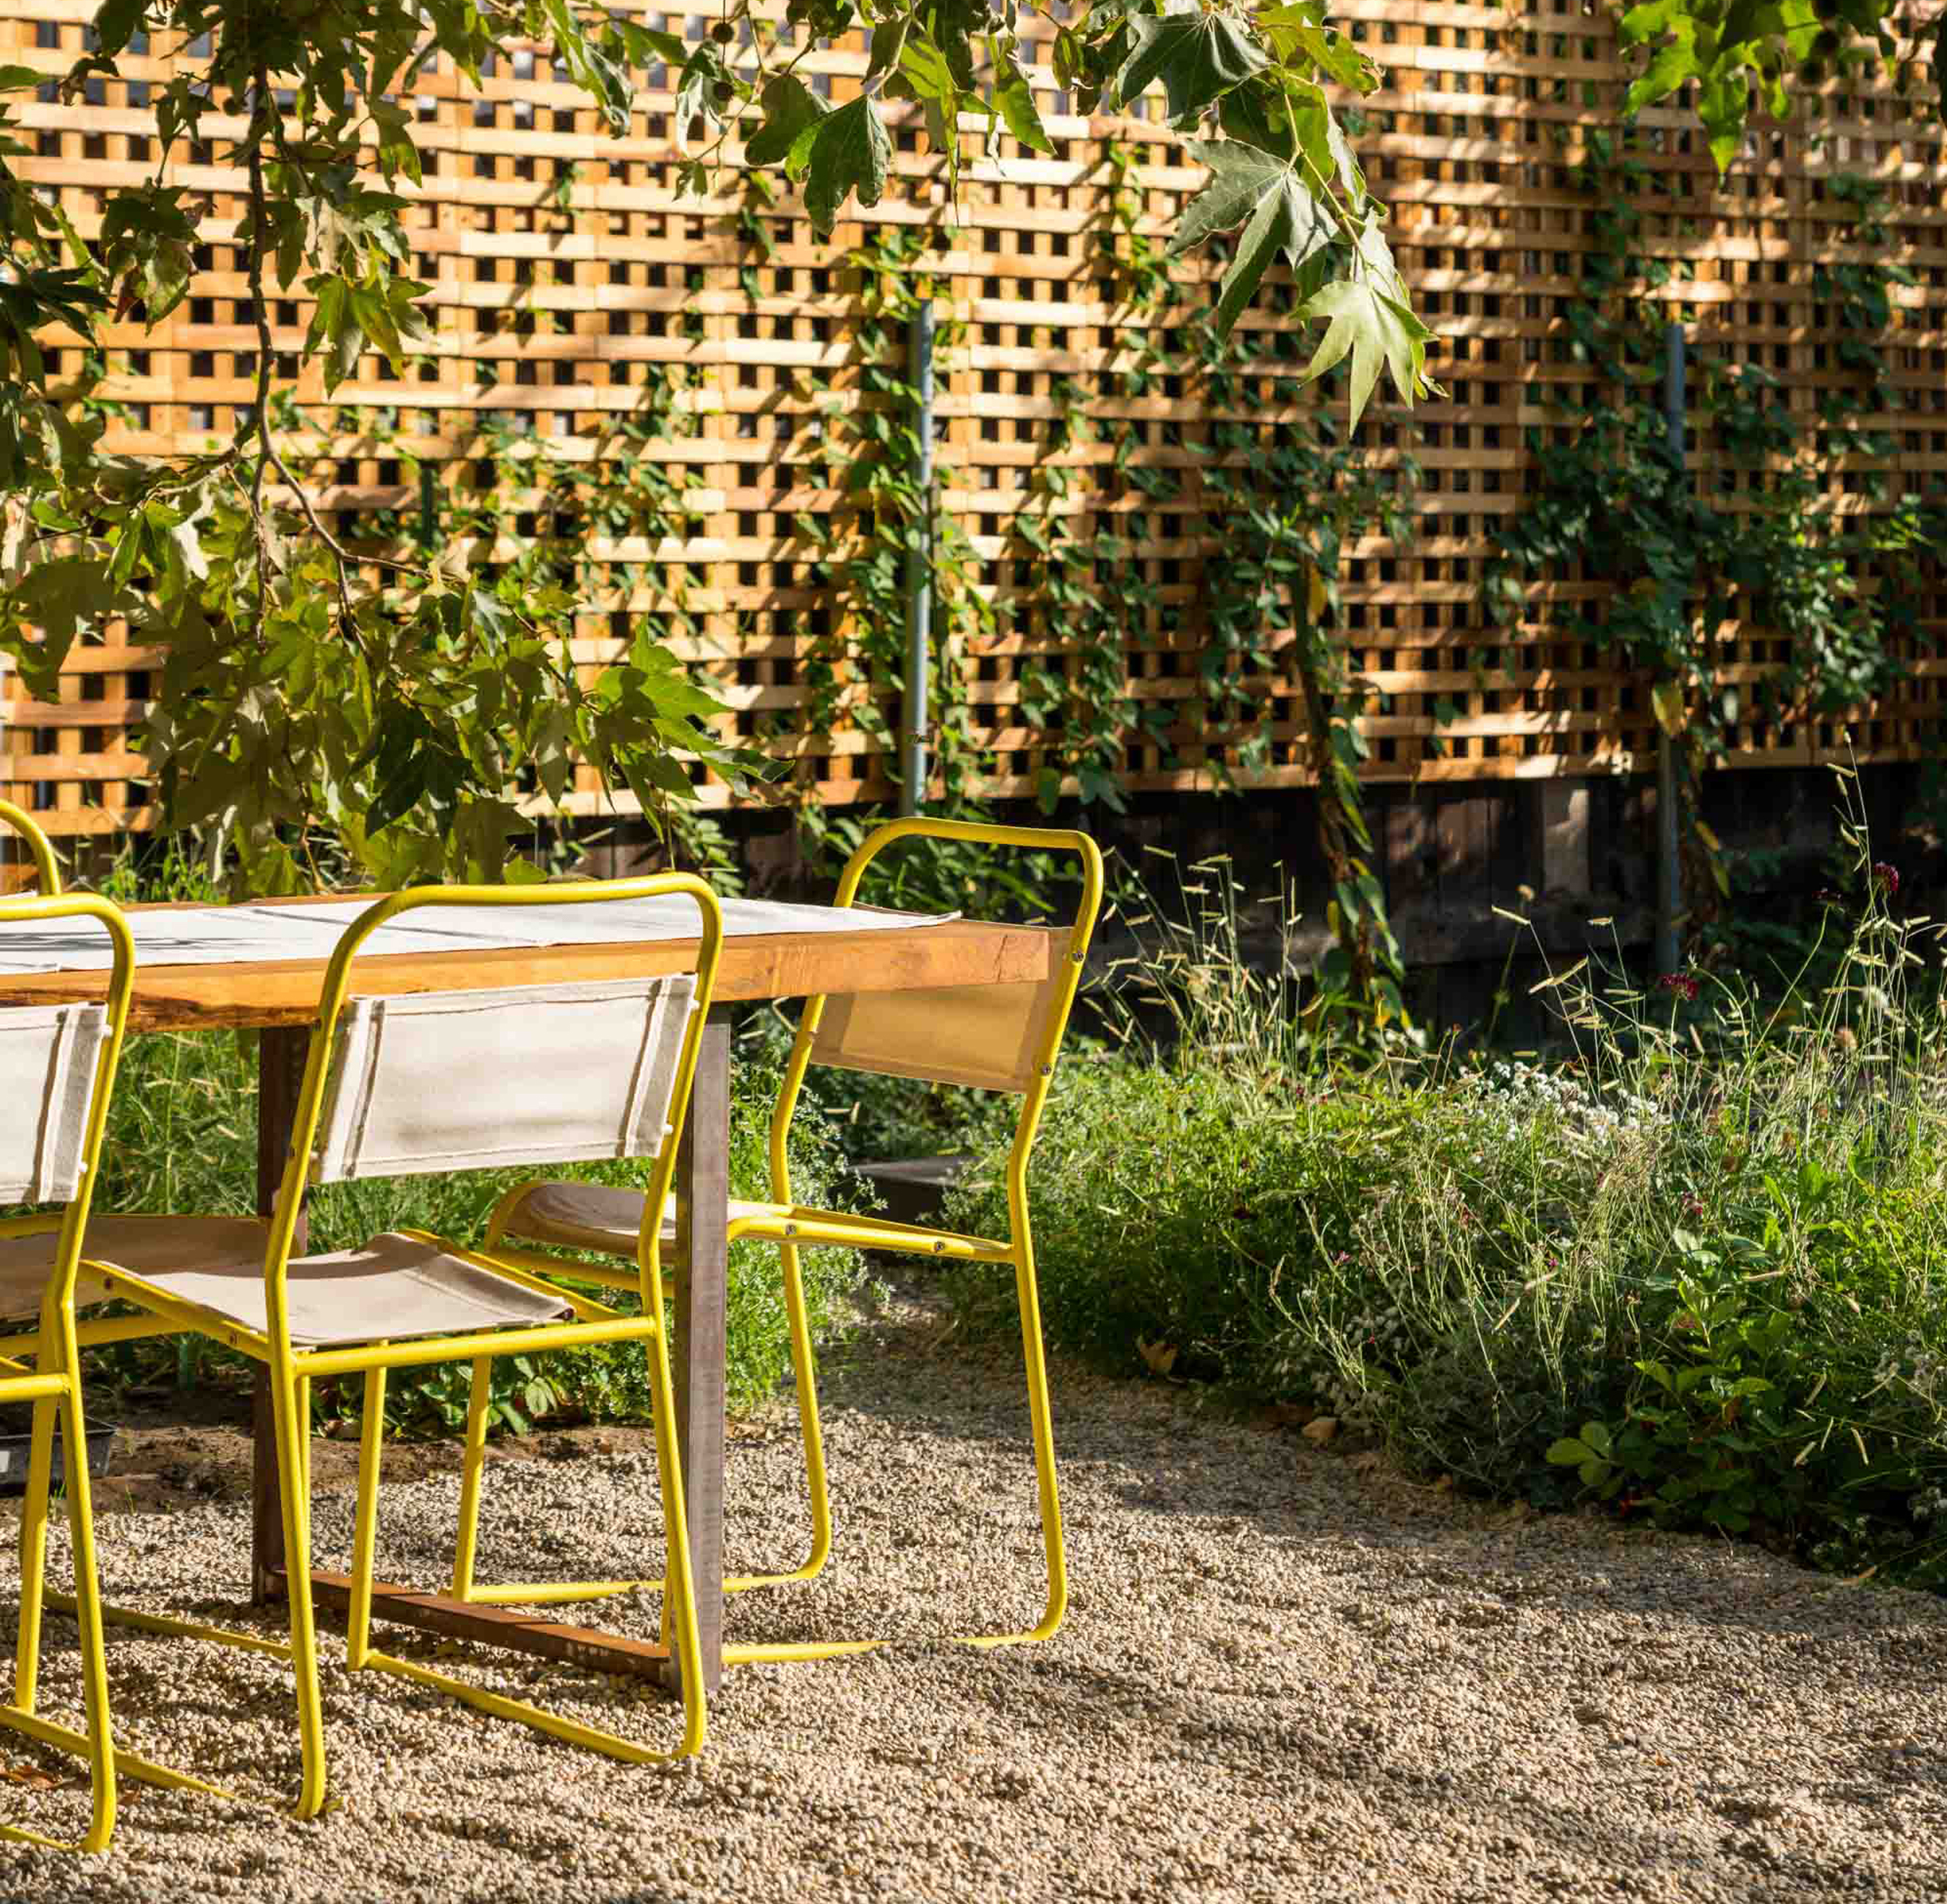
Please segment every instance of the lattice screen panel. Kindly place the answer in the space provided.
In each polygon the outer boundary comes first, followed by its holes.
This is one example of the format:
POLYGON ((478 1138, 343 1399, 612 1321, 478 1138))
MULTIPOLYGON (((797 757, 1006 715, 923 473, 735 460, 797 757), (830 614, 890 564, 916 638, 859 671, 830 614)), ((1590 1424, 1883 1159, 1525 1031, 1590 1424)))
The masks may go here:
MULTIPOLYGON (((1198 729, 1209 565, 1223 548, 1211 451, 1226 424, 1261 424, 1297 410, 1259 364, 1219 391, 1172 353, 1168 325, 1121 301, 1101 235, 1109 227, 1114 153, 1133 153, 1120 188, 1153 238, 1199 182, 1159 118, 1086 120, 1057 92, 1044 40, 1035 72, 1056 150, 970 164, 959 205, 945 209, 936 163, 913 129, 897 138, 896 177, 874 211, 850 215, 827 244, 790 196, 699 201, 678 197, 671 73, 646 73, 630 136, 612 141, 544 51, 510 51, 477 95, 435 70, 411 104, 427 158, 408 223, 438 344, 397 379, 368 357, 325 407, 301 357, 303 299, 273 296, 280 379, 287 377, 318 432, 319 500, 345 536, 409 533, 420 498, 412 459, 434 464, 445 509, 463 502, 481 459, 480 431, 512 431, 537 454, 586 459, 640 411, 653 366, 678 374, 670 427, 646 448, 685 487, 674 519, 653 533, 591 536, 596 578, 571 637, 578 662, 597 669, 625 643, 634 618, 681 603, 678 640, 721 684, 741 732, 762 735, 830 804, 889 797, 896 696, 860 663, 842 598, 820 575, 857 544, 861 512, 825 445, 832 405, 882 402, 865 389, 873 361, 897 370, 896 334, 861 345, 862 275, 849 257, 875 228, 931 234, 924 263, 957 331, 938 366, 942 504, 966 530, 993 625, 962 656, 960 686, 991 792, 1033 791, 1051 752, 1023 709, 1036 669, 1076 670, 1051 630, 1039 568, 1018 527, 1041 506, 1049 429, 1077 390, 1089 421, 1055 457, 1076 487, 1058 513, 1076 540, 1120 538, 1128 689, 1156 724, 1130 740, 1120 777, 1134 789, 1191 789, 1207 784, 1233 737, 1198 729), (338 434, 350 412, 389 412, 396 435, 338 434), (842 545, 827 559, 800 527, 829 521, 842 545), (875 699, 882 718, 861 723, 843 711, 875 699), (814 703, 838 708, 835 723, 812 723, 814 703)), ((1343 638, 1377 695, 1367 721, 1373 777, 1403 782, 1630 772, 1646 764, 1654 738, 1642 686, 1537 618, 1498 627, 1479 601, 1496 533, 1534 480, 1530 437, 1564 429, 1561 409, 1597 399, 1591 372, 1570 354, 1562 316, 1593 244, 1590 202, 1573 178, 1590 133, 1613 128, 1624 83, 1607 16, 1565 1, 1346 0, 1354 26, 1387 75, 1359 140, 1375 189, 1394 209, 1393 245, 1424 315, 1441 334, 1431 367, 1448 396, 1416 418, 1418 534, 1403 547, 1369 539, 1349 551, 1343 638)), ((1838 338, 1818 269, 1867 253, 1844 239, 1849 215, 1828 182, 1842 172, 1870 174, 1892 199, 1889 248, 1915 279, 1899 291, 1884 473, 1893 491, 1947 484, 1947 212, 1939 128, 1902 121, 1887 100, 1842 93, 1788 131, 1766 125, 1721 186, 1688 115, 1648 114, 1635 207, 1644 248, 1675 267, 1658 296, 1689 325, 1692 356, 1769 371, 1803 419, 1825 394, 1858 388, 1838 338)), ((110 333, 114 442, 160 455, 225 438, 252 399, 258 347, 245 260, 234 243, 241 179, 201 147, 167 155, 169 177, 206 195, 191 297, 163 326, 110 333)), ((142 762, 129 741, 156 658, 113 632, 76 654, 57 704, 14 700, 6 789, 68 834, 142 824, 142 762)), ((159 47, 63 105, 50 87, 22 110, 35 144, 26 175, 56 191, 85 234, 106 190, 154 171, 148 90, 172 70, 159 47)), ((1738 764, 1803 764, 1843 755, 1910 759, 1935 744, 1947 666, 1914 642, 1913 678, 1883 705, 1782 731, 1748 723, 1734 736, 1738 764)), ((89 0, 19 0, 0 26, 0 56, 53 77, 83 51, 89 0)), ((1269 753, 1236 776, 1246 784, 1304 779, 1303 699, 1283 663, 1245 685, 1269 722, 1269 753)), ((1720 677, 1755 681, 1778 658, 1763 629, 1727 628, 1720 677)), ((863 51, 835 51, 808 64, 829 100, 856 94, 863 51)), ((1362 439, 1375 459, 1397 456, 1411 438, 1382 410, 1362 439)), ((1836 463, 1833 494, 1864 507, 1868 472, 1836 463)), ((1573 573, 1541 596, 1592 600, 1597 591, 1573 573)), ((1259 310, 1245 324, 1268 346, 1280 321, 1259 310)), ((668 15, 694 40, 714 16, 668 15)), ((1180 268, 1206 300, 1209 260, 1180 268)), ((1926 621, 1947 628, 1947 597, 1924 604, 1926 621)))

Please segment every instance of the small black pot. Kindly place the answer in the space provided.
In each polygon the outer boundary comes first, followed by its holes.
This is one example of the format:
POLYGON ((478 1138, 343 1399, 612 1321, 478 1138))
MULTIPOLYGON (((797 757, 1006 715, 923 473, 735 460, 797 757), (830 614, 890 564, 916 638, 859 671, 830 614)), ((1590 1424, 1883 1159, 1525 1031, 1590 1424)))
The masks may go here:
MULTIPOLYGON (((0 1434, 0 1494, 19 1494, 26 1491, 32 1441, 30 1433, 0 1434)), ((91 1477, 99 1478, 108 1473, 114 1439, 118 1430, 114 1424, 89 1423, 86 1431, 87 1471, 91 1477)), ((58 1427, 54 1437, 52 1473, 58 1486, 65 1471, 62 1434, 58 1427)))

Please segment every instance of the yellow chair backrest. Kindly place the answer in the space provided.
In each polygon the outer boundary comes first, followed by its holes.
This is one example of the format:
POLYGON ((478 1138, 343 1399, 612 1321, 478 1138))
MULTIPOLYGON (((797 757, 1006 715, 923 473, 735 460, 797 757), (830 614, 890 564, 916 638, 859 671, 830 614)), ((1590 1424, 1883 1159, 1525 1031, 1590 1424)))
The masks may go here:
POLYGON ((51 843, 43 829, 26 811, 11 802, 0 800, 0 822, 25 839, 37 868, 40 896, 48 899, 60 896, 63 889, 58 866, 51 843))
POLYGON ((1028 829, 916 818, 893 822, 871 834, 850 861, 840 881, 836 903, 850 906, 866 867, 882 850, 903 839, 928 837, 1076 854, 1082 860, 1084 890, 1076 918, 1069 928, 1044 929, 1048 943, 1047 977, 1034 981, 830 996, 822 1001, 812 1028, 808 1060, 822 1065, 1026 1094, 1047 1078, 1068 1018, 1100 902, 1103 880, 1100 850, 1087 835, 1071 830, 1028 829))
POLYGON ((109 936, 114 958, 103 1001, 0 1008, 0 1203, 66 1204, 69 1212, 62 1231, 57 1281, 71 1292, 129 1010, 135 973, 135 948, 126 918, 113 903, 93 894, 75 893, 0 899, 0 932, 10 923, 44 927, 58 920, 92 917, 101 924, 109 936))
MULTIPOLYGON (((412 888, 374 903, 343 931, 326 970, 266 1259, 278 1276, 287 1260, 308 1182, 635 1155, 653 1157, 650 1208, 660 1209, 668 1195, 724 938, 715 892, 692 874, 663 873, 638 878, 567 884, 412 888), (699 909, 699 949, 694 973, 662 978, 364 998, 351 994, 358 952, 388 921, 421 908, 596 906, 666 894, 685 895, 699 909)), ((650 1224, 643 1243, 653 1259, 660 1230, 650 1224)))

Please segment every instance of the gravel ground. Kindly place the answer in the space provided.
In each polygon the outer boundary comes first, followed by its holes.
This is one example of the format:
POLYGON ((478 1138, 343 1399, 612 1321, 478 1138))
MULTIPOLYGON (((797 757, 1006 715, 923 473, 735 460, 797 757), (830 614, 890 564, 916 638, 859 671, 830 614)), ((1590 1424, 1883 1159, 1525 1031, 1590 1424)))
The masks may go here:
MULTIPOLYGON (((337 1629, 327 1622, 326 1702, 341 1810, 301 1826, 260 1807, 132 1789, 114 1849, 93 1861, 0 1846, 0 1899, 481 1900, 1149 1899, 1375 1900, 1947 1899, 1947 1733, 1936 1695, 1947 1663, 1947 1604, 1819 1578, 1754 1550, 1619 1532, 1589 1519, 1494 1516, 1290 1433, 1199 1417, 1163 1388, 1061 1370, 1057 1402, 1075 1593, 1068 1626, 1053 1644, 988 1654, 931 1645, 833 1664, 740 1670, 715 1704, 706 1755, 680 1769, 621 1767, 329 1661, 337 1629)), ((891 1631, 920 1638, 960 1621, 1031 1619, 1039 1601, 1031 1476, 1007 1370, 956 1349, 910 1303, 894 1309, 827 1381, 839 1554, 823 1582, 737 1602, 734 1631, 801 1637, 891 1631)), ((111 1643, 118 1726, 138 1747, 268 1795, 295 1776, 287 1695, 274 1660, 122 1633, 111 1643)), ((657 1542, 651 1469, 633 1451, 499 1463, 490 1476, 485 1568, 625 1571, 657 1542)), ((101 1545, 114 1596, 235 1619, 248 1529, 240 1501, 192 1500, 104 1512, 101 1545)), ((802 1540, 796 1439, 783 1417, 733 1446, 732 1557, 740 1565, 787 1561, 802 1540)), ((386 1571, 438 1578, 457 1485, 441 1473, 387 1488, 386 1571)), ((481 1660, 483 1679, 668 1740, 674 1707, 657 1694, 481 1660)), ((47 1790, 21 1741, 0 1741, 9 1816, 49 1820, 79 1795, 47 1790)), ((72 1701, 72 1627, 52 1621, 51 1704, 72 1701)), ((341 1492, 318 1499, 321 1548, 343 1552, 350 1502, 341 1492)), ((649 1631, 651 1608, 611 1602, 617 1624, 649 1631)))

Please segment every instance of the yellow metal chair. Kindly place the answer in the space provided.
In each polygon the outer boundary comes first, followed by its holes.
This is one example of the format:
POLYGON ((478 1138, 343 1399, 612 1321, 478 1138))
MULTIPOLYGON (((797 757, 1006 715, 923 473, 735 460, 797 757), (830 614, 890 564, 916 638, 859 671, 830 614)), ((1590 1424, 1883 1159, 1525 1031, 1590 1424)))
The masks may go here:
MULTIPOLYGON (((1058 1629, 1067 1604, 1066 1573, 1026 1187, 1026 1170, 1101 900, 1104 871, 1096 843, 1080 832, 997 826, 915 817, 877 829, 851 857, 840 878, 836 905, 853 906, 868 867, 889 846, 918 838, 1073 854, 1082 864, 1082 903, 1070 927, 1051 931, 1051 976, 1035 982, 811 998, 803 1012, 771 1124, 769 1148, 774 1202, 730 1203, 729 1237, 775 1243, 780 1252, 812 1526, 806 1561, 787 1573, 731 1576, 730 1591, 815 1578, 830 1554, 832 1529, 811 1336, 798 1259, 801 1248, 823 1244, 1012 1267, 1016 1277, 1047 1578, 1044 1614, 1027 1630, 965 1636, 968 1644, 995 1645, 1044 1640, 1058 1629), (805 1076, 812 1064, 1015 1093, 1023 1102, 1006 1169, 1009 1235, 998 1241, 799 1205, 791 1197, 787 1139, 805 1076)), ((488 1248, 540 1273, 603 1284, 618 1281, 620 1272, 519 1246, 628 1254, 654 1204, 634 1192, 561 1181, 517 1185, 498 1204, 490 1222, 488 1248)), ((537 1604, 628 1592, 656 1582, 612 1581, 478 1586, 470 1578, 485 1432, 486 1382, 475 1369, 452 1593, 487 1603, 537 1604)), ((727 1663, 817 1658, 866 1650, 885 1642, 866 1640, 726 1646, 727 1663)), ((674 1219, 664 1212, 664 1244, 674 1241, 674 1219)))
MULTIPOLYGON (((86 1444, 75 1307, 81 1255, 108 1106, 127 1022, 135 949, 125 920, 111 903, 90 895, 62 896, 44 836, 20 810, 0 802, 0 818, 20 828, 34 848, 47 891, 40 896, 0 901, 0 925, 93 917, 107 931, 114 956, 104 1003, 0 1009, 0 1201, 65 1205, 60 1215, 0 1222, 0 1238, 30 1223, 53 1232, 41 1248, 37 1327, 7 1346, 18 1353, 0 1358, 0 1401, 33 1404, 33 1427, 20 1537, 21 1592, 12 1702, 0 1705, 0 1726, 87 1758, 93 1795, 90 1828, 78 1842, 63 1841, 25 1828, 0 1825, 0 1837, 68 1849, 100 1852, 113 1835, 117 1791, 86 1444), (37 1712, 43 1609, 46 1604, 47 1527, 56 1425, 62 1434, 67 1511, 72 1532, 76 1593, 70 1601, 79 1628, 85 1723, 81 1731, 54 1722, 37 1712)), ((7 1292, 19 1304, 31 1285, 7 1292)))
POLYGON ((313 1379, 364 1374, 364 1415, 347 1646, 348 1666, 382 1671, 616 1758, 647 1764, 694 1754, 704 1742, 706 1714, 664 1329, 658 1227, 646 1226, 636 1244, 637 1315, 571 1294, 499 1256, 415 1230, 375 1237, 364 1249, 293 1258, 294 1239, 309 1183, 630 1155, 650 1157, 654 1208, 667 1200, 721 945, 720 915, 709 888, 684 874, 586 885, 416 889, 375 903, 346 931, 329 965, 296 1111, 290 1159, 269 1225, 232 1219, 111 1218, 90 1230, 87 1259, 107 1291, 146 1311, 149 1331, 202 1332, 267 1364, 278 1448, 290 1638, 287 1644, 169 1617, 107 1609, 110 1620, 290 1657, 294 1664, 304 1771, 296 1814, 313 1816, 326 1804, 326 1771, 311 1577, 307 1398, 313 1379), (681 1740, 667 1752, 578 1723, 373 1648, 370 1636, 386 1374, 389 1369, 618 1342, 643 1342, 648 1353, 666 1528, 664 1633, 680 1670, 685 1710, 681 1740), (667 978, 364 998, 352 994, 354 959, 375 930, 418 907, 599 903, 673 892, 695 900, 702 927, 696 972, 667 978), (517 1100, 487 1083, 512 1080, 517 1100))

